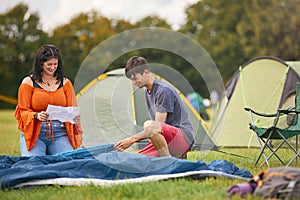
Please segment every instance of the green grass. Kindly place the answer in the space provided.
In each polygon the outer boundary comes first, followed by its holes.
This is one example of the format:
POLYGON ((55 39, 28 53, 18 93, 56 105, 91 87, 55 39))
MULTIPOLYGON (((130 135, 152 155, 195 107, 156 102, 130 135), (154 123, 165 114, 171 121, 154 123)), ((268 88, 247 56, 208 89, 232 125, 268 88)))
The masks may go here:
POLYGON ((19 140, 20 132, 17 128, 17 121, 14 116, 14 111, 10 110, 0 110, 0 134, 1 138, 0 143, 0 155, 6 154, 9 155, 20 155, 19 144, 19 140))
MULTIPOLYGON (((0 199, 20 199, 24 200, 41 199, 64 199, 68 200, 94 199, 108 200, 121 199, 141 199, 145 200, 160 199, 181 200, 206 199, 222 200, 226 199, 227 190, 235 184, 243 183, 243 180, 222 178, 207 178, 199 180, 184 178, 176 179, 143 183, 108 186, 104 187, 92 185, 78 187, 74 186, 60 187, 62 186, 49 186, 26 188, 15 190, 0 190, 0 199)), ((249 158, 243 158, 236 156, 219 152, 209 151, 194 151, 188 153, 188 160, 194 161, 197 160, 202 160, 207 163, 213 160, 226 160, 233 163, 240 168, 245 168, 250 171, 253 175, 265 169, 265 164, 261 169, 254 165, 254 161, 260 149, 252 148, 222 148, 221 150, 230 153, 246 156, 249 158)), ((1 129, 0 134, 1 138, 0 143, 0 155, 20 156, 19 145, 19 130, 17 130, 17 122, 13 115, 13 111, 9 110, 0 110, 0 125, 1 129)), ((284 149, 279 153, 287 160, 292 156, 291 151, 284 149)), ((279 162, 275 160, 271 160, 272 166, 280 166, 279 162)), ((244 199, 260 199, 260 198, 249 195, 244 199)), ((231 199, 240 199, 237 195, 231 199)))

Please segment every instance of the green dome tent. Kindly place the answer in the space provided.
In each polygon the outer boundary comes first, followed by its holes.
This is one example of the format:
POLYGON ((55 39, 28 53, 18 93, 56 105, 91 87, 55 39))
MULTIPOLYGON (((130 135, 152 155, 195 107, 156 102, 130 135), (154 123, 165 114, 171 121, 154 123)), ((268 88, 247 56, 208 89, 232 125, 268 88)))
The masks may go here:
MULTIPOLYGON (((277 58, 268 56, 253 59, 242 65, 229 82, 226 87, 225 96, 219 101, 219 114, 217 118, 217 122, 212 133, 212 137, 216 143, 217 146, 230 147, 257 147, 258 143, 253 133, 249 128, 250 118, 249 113, 244 110, 245 107, 249 107, 256 111, 263 113, 276 113, 277 109, 282 108, 286 108, 294 105, 294 96, 296 88, 296 82, 300 81, 299 77, 295 70, 285 62, 277 58)), ((273 122, 273 118, 269 121, 258 120, 257 123, 264 123, 264 126, 270 126, 273 122)))
MULTIPOLYGON (((127 78, 124 73, 124 69, 117 69, 101 75, 93 80, 77 93, 77 99, 81 114, 82 127, 84 131, 83 138, 85 147, 91 147, 97 145, 116 142, 122 139, 135 134, 142 129, 144 121, 149 119, 147 108, 144 95, 144 90, 135 88, 127 78)), ((200 116, 198 113, 179 90, 174 87, 178 92, 189 109, 189 116, 191 119, 195 134, 195 145, 197 145, 198 149, 217 149, 213 141, 210 137, 200 116)), ((161 77, 154 75, 157 77, 165 81, 167 81, 161 77)))

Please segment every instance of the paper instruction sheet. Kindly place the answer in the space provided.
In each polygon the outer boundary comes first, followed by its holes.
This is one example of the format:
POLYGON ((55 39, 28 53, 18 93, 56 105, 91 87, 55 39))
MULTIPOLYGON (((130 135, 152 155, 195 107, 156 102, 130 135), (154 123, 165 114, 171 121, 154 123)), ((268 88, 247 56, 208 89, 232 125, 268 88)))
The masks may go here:
POLYGON ((49 114, 49 120, 58 120, 62 122, 71 122, 72 124, 76 124, 75 123, 73 120, 75 116, 80 114, 80 107, 64 107, 60 106, 48 105, 46 112, 49 114))

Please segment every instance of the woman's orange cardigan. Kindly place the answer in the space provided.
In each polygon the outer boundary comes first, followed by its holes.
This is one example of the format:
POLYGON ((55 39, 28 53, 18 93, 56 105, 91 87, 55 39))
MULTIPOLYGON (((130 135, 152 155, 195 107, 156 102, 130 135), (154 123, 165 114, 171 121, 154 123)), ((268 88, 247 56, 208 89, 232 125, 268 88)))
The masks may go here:
MULTIPOLYGON (((39 135, 41 126, 41 121, 33 119, 36 112, 32 110, 31 105, 31 100, 34 88, 33 86, 24 83, 20 85, 18 93, 18 104, 15 111, 15 116, 18 121, 18 129, 22 131, 24 134, 25 139, 27 148, 30 151, 35 145, 39 135)), ((79 148, 82 143, 82 130, 80 124, 73 124, 69 122, 65 122, 66 130, 73 149, 79 148)), ((68 79, 62 88, 65 94, 67 102, 67 106, 77 106, 74 90, 71 82, 68 79)))

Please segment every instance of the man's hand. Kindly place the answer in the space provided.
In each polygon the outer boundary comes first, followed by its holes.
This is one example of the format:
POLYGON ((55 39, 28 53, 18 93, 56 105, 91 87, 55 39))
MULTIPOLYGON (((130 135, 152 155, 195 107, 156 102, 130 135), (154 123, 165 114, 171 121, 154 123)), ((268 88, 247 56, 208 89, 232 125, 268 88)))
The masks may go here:
POLYGON ((123 151, 132 145, 135 141, 133 137, 128 137, 130 138, 127 138, 118 142, 114 145, 114 149, 121 152, 123 151))

